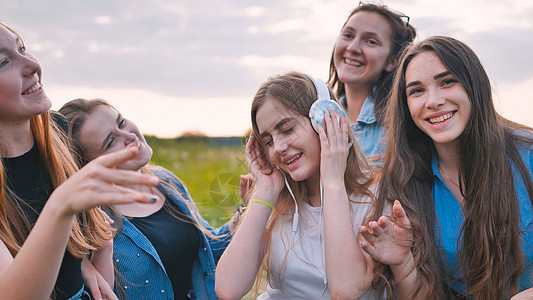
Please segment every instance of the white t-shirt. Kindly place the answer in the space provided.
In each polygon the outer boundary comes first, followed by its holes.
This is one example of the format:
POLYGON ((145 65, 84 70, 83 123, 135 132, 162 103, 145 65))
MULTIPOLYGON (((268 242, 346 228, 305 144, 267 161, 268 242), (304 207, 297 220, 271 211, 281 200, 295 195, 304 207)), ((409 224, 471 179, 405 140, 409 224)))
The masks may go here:
MULTIPOLYGON (((294 238, 292 230, 292 216, 279 221, 272 233, 271 244, 270 270, 273 277, 268 286, 266 293, 261 294, 257 299, 263 300, 270 299, 331 299, 326 282, 325 262, 323 245, 324 235, 322 216, 322 207, 313 207, 305 203, 301 203, 300 213, 297 230, 294 238)), ((364 203, 351 203, 351 211, 353 219, 353 226, 354 234, 358 235, 358 228, 362 223, 367 213, 372 208, 371 199, 365 195, 353 194, 349 197, 352 201, 364 203)), ((380 299, 380 291, 371 289, 360 299, 380 299)))

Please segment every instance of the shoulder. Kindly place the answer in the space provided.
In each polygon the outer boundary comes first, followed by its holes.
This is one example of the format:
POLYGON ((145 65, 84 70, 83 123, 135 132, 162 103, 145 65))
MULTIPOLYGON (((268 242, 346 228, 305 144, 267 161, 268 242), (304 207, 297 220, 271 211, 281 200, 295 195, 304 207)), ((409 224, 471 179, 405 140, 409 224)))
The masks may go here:
POLYGON ((170 186, 175 186, 178 190, 186 195, 189 195, 189 192, 183 182, 175 175, 170 171, 160 166, 150 166, 149 169, 152 173, 166 183, 170 183, 172 185, 170 186))
POLYGON ((183 185, 183 184, 179 178, 173 173, 169 170, 163 167, 159 166, 149 166, 149 171, 159 178, 177 184, 183 185))

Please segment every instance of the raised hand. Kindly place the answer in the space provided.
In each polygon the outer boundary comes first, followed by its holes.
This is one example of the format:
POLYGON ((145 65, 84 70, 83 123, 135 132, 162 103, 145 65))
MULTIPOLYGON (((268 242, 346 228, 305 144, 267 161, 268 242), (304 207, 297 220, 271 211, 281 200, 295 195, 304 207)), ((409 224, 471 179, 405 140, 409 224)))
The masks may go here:
POLYGON ((247 206, 248 204, 253 191, 252 191, 254 184, 254 178, 252 174, 248 173, 249 174, 241 175, 240 178, 240 183, 239 190, 242 203, 243 206, 247 206))
POLYGON ((97 206, 103 206, 136 202, 142 202, 149 203, 154 202, 156 196, 136 191, 120 186, 121 185, 136 185, 157 186, 158 182, 158 178, 150 175, 146 175, 139 172, 122 170, 116 169, 116 167, 137 156, 139 151, 134 147, 130 147, 126 149, 101 156, 90 162, 57 188, 50 197, 47 205, 52 206, 52 205, 66 216, 75 214, 97 206))
POLYGON ((393 212, 394 218, 392 220, 385 216, 381 216, 377 221, 370 222, 368 227, 364 226, 359 226, 359 231, 364 239, 360 244, 363 250, 369 254, 376 261, 392 266, 399 266, 403 265, 412 258, 411 249, 413 242, 410 222, 406 215, 404 210, 399 201, 396 200, 393 206, 393 212))
POLYGON ((275 200, 284 186, 284 182, 283 175, 279 169, 269 161, 265 161, 261 154, 260 148, 257 140, 251 137, 246 146, 245 153, 246 160, 248 164, 250 173, 251 173, 256 184, 256 194, 260 194, 267 193, 274 196, 275 200), (263 170, 269 164, 273 167, 274 171, 270 174, 264 174, 263 170))
POLYGON ((324 117, 325 124, 319 124, 318 130, 321 146, 321 162, 320 166, 321 178, 324 182, 330 180, 343 182, 346 168, 347 158, 351 145, 348 140, 348 126, 345 115, 336 115, 333 111, 329 110, 329 115, 326 113, 324 117), (339 117, 339 121, 337 121, 337 116, 339 117))

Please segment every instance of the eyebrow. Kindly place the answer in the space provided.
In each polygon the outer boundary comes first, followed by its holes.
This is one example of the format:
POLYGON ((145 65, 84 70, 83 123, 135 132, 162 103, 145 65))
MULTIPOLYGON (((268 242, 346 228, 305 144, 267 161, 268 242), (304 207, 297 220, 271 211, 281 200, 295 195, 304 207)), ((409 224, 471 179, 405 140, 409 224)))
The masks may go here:
MULTIPOLYGON (((440 73, 436 75, 432 78, 437 79, 438 79, 446 76, 451 74, 450 71, 446 71, 441 73, 440 73)), ((406 89, 412 86, 414 86, 422 83, 419 81, 413 81, 406 85, 406 89)))
MULTIPOLYGON (((103 141, 101 145, 100 150, 105 150, 105 146, 110 138, 112 133, 110 132, 103 141)), ((119 113, 118 113, 116 121, 117 125, 119 123, 122 117, 123 116, 119 113)))
MULTIPOLYGON (((293 120, 295 118, 291 117, 287 117, 285 118, 280 120, 274 127, 274 129, 278 129, 284 125, 285 124, 293 120)), ((261 139, 262 138, 266 137, 271 134, 264 132, 260 134, 261 139)))
MULTIPOLYGON (((21 43, 21 41, 20 37, 17 36, 15 41, 15 45, 19 45, 17 44, 21 43)), ((4 53, 8 52, 8 49, 4 47, 2 48, 0 48, 0 53, 4 53)))
MULTIPOLYGON (((369 35, 375 37, 380 37, 378 33, 370 31, 363 31, 362 34, 365 35, 369 35)), ((346 26, 341 32, 341 33, 345 31, 343 30, 347 30, 355 32, 356 30, 356 29, 350 26, 346 26)))

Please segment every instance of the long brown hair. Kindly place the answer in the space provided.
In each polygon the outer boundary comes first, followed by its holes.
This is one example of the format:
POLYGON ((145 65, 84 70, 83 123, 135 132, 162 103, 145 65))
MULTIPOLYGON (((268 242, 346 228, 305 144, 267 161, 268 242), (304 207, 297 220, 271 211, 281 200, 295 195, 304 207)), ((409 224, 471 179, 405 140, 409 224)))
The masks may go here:
POLYGON ((472 107, 471 117, 458 141, 460 191, 464 197, 462 208, 465 216, 458 245, 461 269, 464 275, 468 295, 472 295, 477 299, 507 299, 516 293, 518 280, 524 265, 517 193, 515 186, 511 162, 515 165, 526 187, 531 202, 533 198, 533 184, 529 173, 517 149, 528 150, 533 142, 530 128, 509 121, 498 114, 493 105, 490 81, 481 63, 473 51, 464 43, 449 37, 436 36, 427 39, 407 49, 403 56, 396 75, 386 114, 387 146, 378 195, 376 219, 383 207, 397 199, 401 201, 413 225, 415 241, 412 251, 421 277, 416 286, 416 296, 425 299, 443 298, 452 294, 448 279, 443 267, 442 250, 437 247, 440 227, 447 224, 435 224, 436 214, 432 191, 434 176, 431 164, 436 152, 432 140, 417 127, 411 117, 407 103, 405 73, 408 65, 418 54, 428 51, 436 53, 448 70, 465 88, 472 107))
MULTIPOLYGON (((52 181, 53 187, 57 187, 78 170, 64 134, 51 118, 51 114, 47 112, 30 118, 30 128, 37 147, 52 181)), ((18 204, 19 198, 8 188, 5 171, 2 160, 0 160, 0 238, 6 245, 13 257, 17 254, 30 231, 30 225, 18 204)), ((101 247, 104 241, 111 239, 107 233, 111 230, 96 207, 80 214, 78 218, 74 218, 69 241, 67 247, 68 251, 77 258, 81 258, 88 254, 90 250, 95 250, 101 247)), ((5 23, 0 22, 0 26, 4 27, 22 40, 19 34, 5 23)))
MULTIPOLYGON (((389 54, 388 61, 398 59, 402 50, 416 38, 416 29, 410 24, 406 24, 401 17, 407 17, 390 9, 385 5, 379 5, 371 3, 362 3, 351 11, 341 29, 341 33, 349 20, 354 14, 363 11, 376 13, 384 17, 387 21, 391 30, 391 47, 389 54)), ((381 75, 368 92, 370 97, 374 102, 374 109, 376 117, 379 123, 382 123, 387 97, 391 88, 394 71, 388 72, 384 70, 381 75)), ((328 84, 334 89, 337 97, 345 95, 345 84, 339 78, 334 62, 334 57, 336 44, 335 43, 332 53, 330 61, 328 84)))
MULTIPOLYGON (((269 162, 266 146, 262 141, 258 127, 256 117, 258 109, 267 101, 277 100, 289 110, 297 114, 307 117, 311 106, 317 97, 317 91, 312 81, 304 74, 297 72, 290 72, 285 74, 272 77, 262 84, 255 96, 252 103, 251 115, 254 138, 258 141, 261 151, 261 157, 259 161, 264 162, 262 166, 262 172, 270 175, 273 171, 273 166, 269 162)), ((374 177, 369 172, 370 168, 355 139, 351 130, 349 130, 349 138, 354 143, 348 155, 347 164, 344 180, 348 196, 352 193, 362 194, 373 197, 369 188, 374 181, 374 177)), ((267 227, 266 254, 262 266, 270 280, 274 279, 270 271, 270 246, 273 230, 281 220, 294 213, 295 207, 287 187, 284 187, 277 200, 267 227)), ((288 175, 287 180, 295 196, 297 202, 308 201, 308 192, 304 183, 294 181, 288 175)), ((278 277, 274 282, 280 282, 278 277)))

